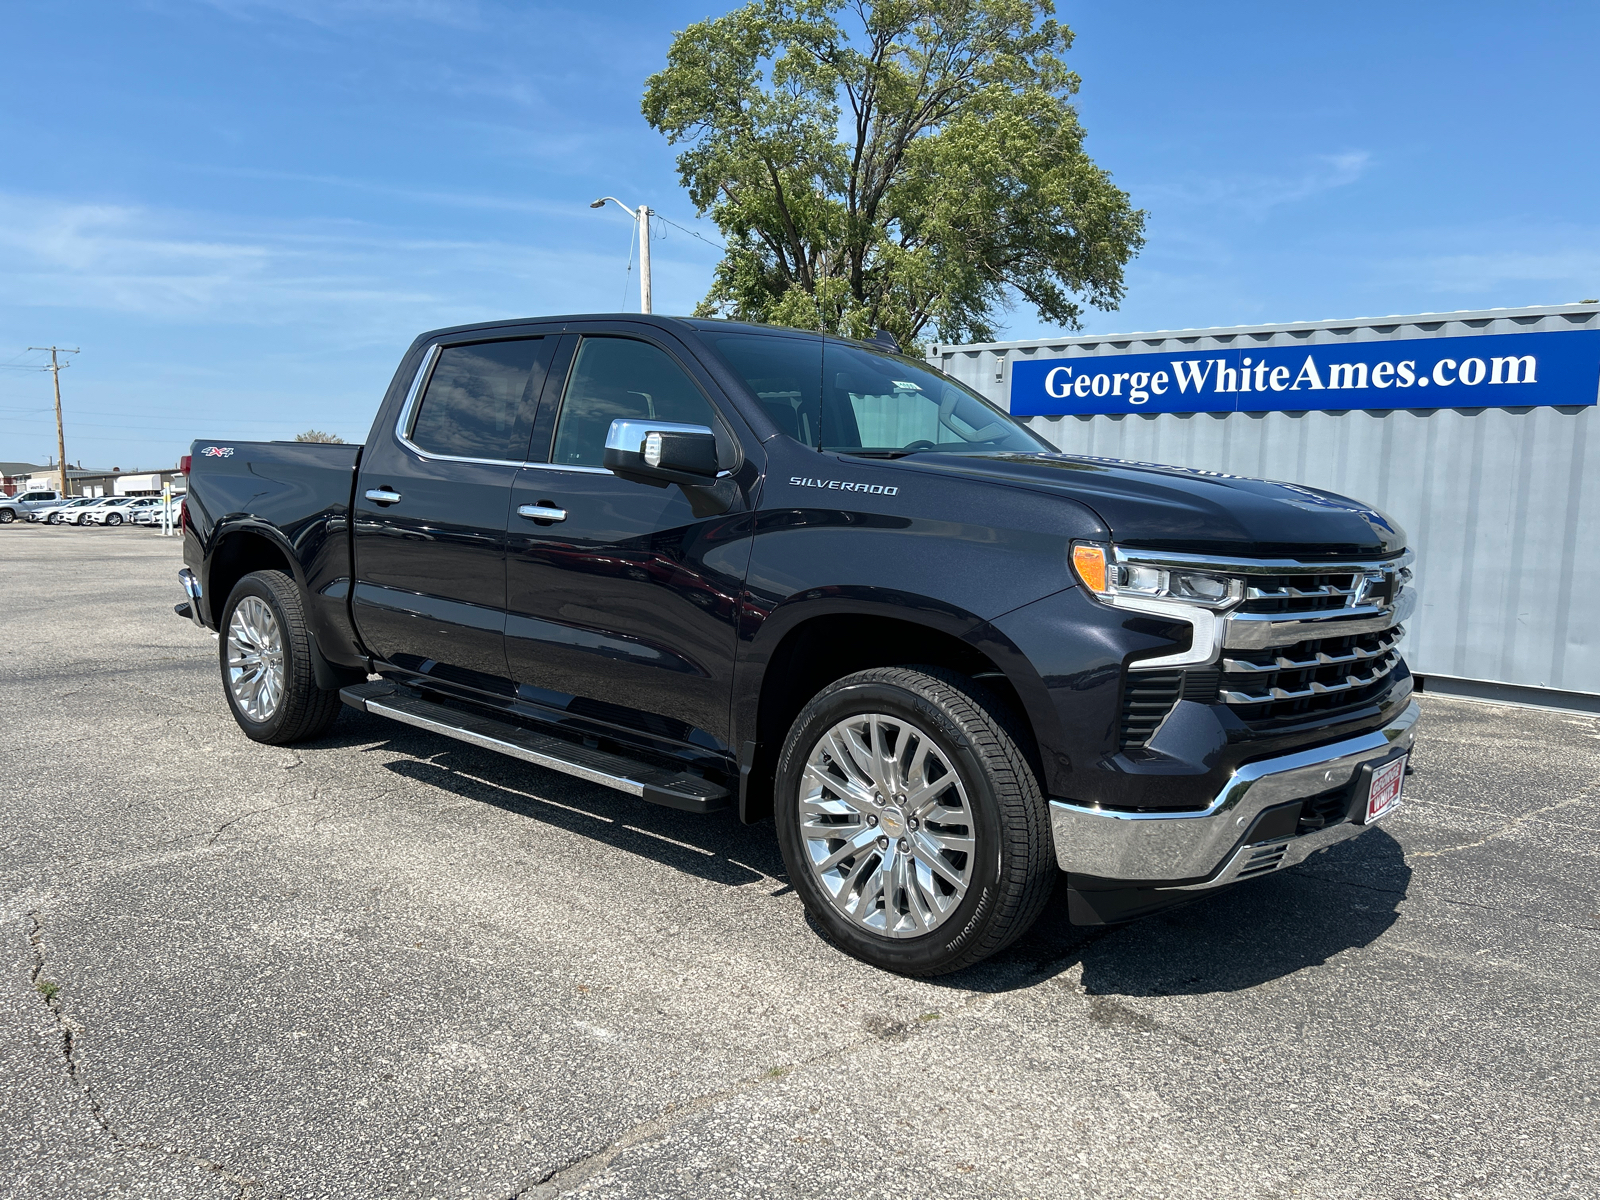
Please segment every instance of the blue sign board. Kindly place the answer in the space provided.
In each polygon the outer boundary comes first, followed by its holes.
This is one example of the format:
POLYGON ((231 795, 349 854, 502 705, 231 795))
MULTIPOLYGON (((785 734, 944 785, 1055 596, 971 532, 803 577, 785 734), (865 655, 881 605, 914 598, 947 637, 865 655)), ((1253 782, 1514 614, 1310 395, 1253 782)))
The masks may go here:
POLYGON ((1238 345, 1223 349, 1076 356, 1056 359, 1016 359, 1012 366, 1010 412, 1018 417, 1082 414, 1235 412, 1596 405, 1600 392, 1600 329, 1297 345, 1238 345))

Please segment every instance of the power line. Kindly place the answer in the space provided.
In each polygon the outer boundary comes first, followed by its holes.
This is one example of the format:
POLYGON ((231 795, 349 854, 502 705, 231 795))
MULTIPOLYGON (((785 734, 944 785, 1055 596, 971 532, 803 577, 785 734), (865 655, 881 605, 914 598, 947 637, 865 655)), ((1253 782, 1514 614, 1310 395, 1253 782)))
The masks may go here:
POLYGON ((651 213, 665 223, 726 253, 726 246, 705 237, 696 231, 683 226, 663 216, 658 212, 651 213))
POLYGON ((633 223, 630 233, 630 239, 627 263, 625 270, 624 293, 618 308, 625 310, 627 303, 627 294, 630 289, 634 249, 639 224, 637 218, 633 223))

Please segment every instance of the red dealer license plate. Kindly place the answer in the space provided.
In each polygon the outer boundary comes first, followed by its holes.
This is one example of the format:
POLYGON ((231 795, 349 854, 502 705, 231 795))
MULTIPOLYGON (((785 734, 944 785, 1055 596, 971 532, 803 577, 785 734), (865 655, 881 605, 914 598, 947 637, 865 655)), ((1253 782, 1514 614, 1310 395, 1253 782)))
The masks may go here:
POLYGON ((1394 809, 1401 799, 1408 755, 1403 755, 1373 770, 1365 809, 1364 824, 1370 824, 1380 819, 1394 809))

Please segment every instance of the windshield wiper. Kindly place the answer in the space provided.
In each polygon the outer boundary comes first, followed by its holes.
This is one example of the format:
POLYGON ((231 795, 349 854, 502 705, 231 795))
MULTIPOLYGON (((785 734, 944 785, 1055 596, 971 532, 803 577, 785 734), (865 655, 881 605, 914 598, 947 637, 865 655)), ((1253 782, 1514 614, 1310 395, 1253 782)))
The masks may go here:
POLYGON ((823 447, 824 451, 859 457, 889 459, 895 459, 919 452, 910 450, 894 449, 870 449, 839 447, 823 447))

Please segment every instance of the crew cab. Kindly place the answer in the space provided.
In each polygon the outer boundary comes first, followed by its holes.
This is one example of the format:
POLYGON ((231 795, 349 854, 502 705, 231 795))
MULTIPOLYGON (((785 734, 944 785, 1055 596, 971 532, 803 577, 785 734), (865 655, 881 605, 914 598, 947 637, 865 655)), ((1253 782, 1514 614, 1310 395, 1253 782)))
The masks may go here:
POLYGON ((772 820, 792 884, 827 935, 844 950, 885 969, 926 976, 965 967, 1006 946, 1034 922, 1064 871, 1068 919, 1085 925, 1125 920, 1287 867, 1383 818, 1399 802, 1418 711, 1399 645, 1414 602, 1405 534, 1388 516, 1358 501, 1297 485, 1063 453, 952 379, 887 345, 764 326, 635 314, 502 321, 427 332, 406 351, 363 445, 195 441, 183 522, 185 615, 217 633, 224 696, 245 735, 270 744, 316 738, 343 705, 695 813, 732 809, 745 823, 772 820))

